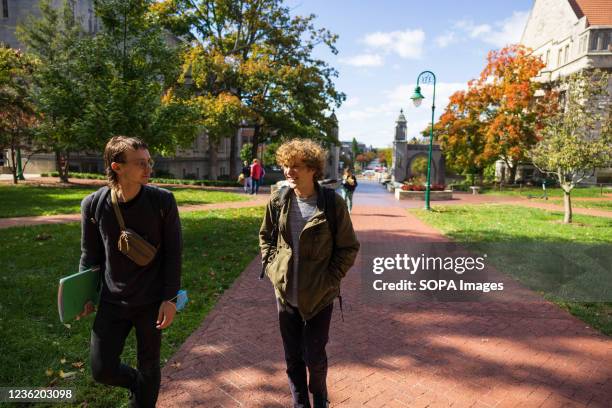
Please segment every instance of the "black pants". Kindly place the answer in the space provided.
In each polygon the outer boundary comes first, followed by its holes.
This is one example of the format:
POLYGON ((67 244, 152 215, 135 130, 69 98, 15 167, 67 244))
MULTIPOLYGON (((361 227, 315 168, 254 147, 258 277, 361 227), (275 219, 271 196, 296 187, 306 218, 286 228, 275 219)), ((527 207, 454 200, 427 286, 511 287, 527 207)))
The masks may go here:
POLYGON ((328 363, 325 348, 329 338, 329 331, 333 307, 333 303, 326 307, 310 320, 304 321, 299 313, 298 309, 288 304, 284 306, 278 302, 279 314, 279 324, 284 347, 288 378, 295 408, 310 408, 308 389, 313 395, 314 408, 324 407, 327 399, 327 391, 326 382, 328 363), (309 379, 307 383, 307 371, 308 367, 309 379))
POLYGON ((131 401, 131 406, 146 408, 155 406, 157 399, 161 381, 160 362, 161 331, 155 327, 160 304, 159 302, 145 306, 129 307, 108 303, 102 301, 97 312, 91 335, 91 344, 90 355, 93 378, 98 382, 108 385, 119 386, 130 389, 133 393, 131 401), (135 330, 137 343, 137 354, 138 370, 121 363, 120 357, 122 353, 126 339, 133 326, 135 330))

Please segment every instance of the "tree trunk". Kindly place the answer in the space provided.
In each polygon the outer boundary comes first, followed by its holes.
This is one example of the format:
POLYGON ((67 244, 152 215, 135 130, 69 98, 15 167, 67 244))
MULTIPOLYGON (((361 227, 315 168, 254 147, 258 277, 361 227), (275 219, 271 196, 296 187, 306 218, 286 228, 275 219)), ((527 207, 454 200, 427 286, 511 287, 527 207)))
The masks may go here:
POLYGON ((230 179, 233 180, 237 178, 239 170, 237 164, 237 152, 240 145, 238 141, 238 133, 240 132, 240 128, 238 128, 235 133, 231 140, 230 146, 229 163, 229 171, 230 179))
POLYGON ((255 124, 254 128, 254 132, 252 140, 252 157, 253 159, 258 157, 257 153, 258 153, 259 142, 259 138, 261 129, 261 127, 259 124, 255 124))
POLYGON ((16 157, 15 150, 14 146, 11 146, 10 150, 11 158, 11 170, 13 177, 13 182, 14 184, 18 184, 17 170, 16 157))
POLYGON ((208 154, 209 158, 209 180, 218 180, 218 154, 217 143, 210 138, 208 140, 209 150, 208 154))
POLYGON ((508 181, 509 184, 514 184, 515 182, 517 170, 517 166, 515 165, 513 166, 509 166, 508 181))
POLYGON ((61 182, 68 183, 68 178, 67 171, 68 167, 67 158, 63 155, 62 154, 60 150, 55 150, 56 156, 56 170, 57 168, 59 178, 61 182))
POLYGON ((566 192, 563 188, 564 194, 564 223, 568 224, 572 222, 572 214, 571 201, 570 192, 566 192))

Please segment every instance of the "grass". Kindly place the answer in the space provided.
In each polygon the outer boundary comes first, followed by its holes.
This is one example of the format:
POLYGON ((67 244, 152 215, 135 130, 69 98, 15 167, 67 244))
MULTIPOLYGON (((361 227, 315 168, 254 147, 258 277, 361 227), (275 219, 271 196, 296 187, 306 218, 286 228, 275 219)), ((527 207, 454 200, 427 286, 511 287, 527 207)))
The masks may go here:
MULTIPOLYGON (((579 208, 596 209, 612 211, 612 200, 604 200, 598 201, 592 200, 584 201, 576 200, 572 200, 571 205, 572 203, 572 208, 579 208)), ((549 200, 549 204, 564 205, 563 200, 549 200)))
POLYGON ((561 224, 562 213, 515 206, 493 205, 483 205, 478 207, 462 206, 436 207, 434 211, 410 210, 418 217, 469 249, 488 254, 488 258, 497 269, 511 276, 607 335, 612 336, 612 218, 574 215, 574 224, 561 224))
MULTIPOLYGON (((117 407, 127 402, 127 391, 95 384, 91 378, 89 366, 89 339, 93 316, 66 326, 59 322, 56 303, 57 285, 59 278, 76 271, 80 254, 80 224, 67 224, 5 229, 0 236, 0 265, 0 331, 2 335, 0 386, 46 386, 69 387, 75 389, 78 403, 87 402, 89 407, 117 407), (69 379, 61 379, 59 371, 76 373, 69 379), (50 238, 41 240, 47 234, 50 238)), ((249 208, 237 210, 219 210, 188 213, 182 215, 183 234, 184 242, 182 287, 188 290, 189 302, 185 310, 178 315, 172 326, 165 330, 162 348, 162 363, 169 358, 199 325, 215 304, 218 298, 232 283, 258 252, 258 230, 263 214, 263 208, 249 208)), ((128 340, 123 356, 124 361, 135 365, 135 342, 133 331, 128 340)))
MULTIPOLYGON (((483 194, 507 196, 541 197, 543 195, 543 191, 541 187, 526 187, 521 189, 517 188, 505 188, 501 191, 494 189, 485 189, 481 190, 483 194)), ((599 187, 580 187, 572 189, 571 197, 602 197, 602 189, 599 187)), ((547 197, 563 197, 563 190, 560 188, 547 188, 547 197)), ((603 191, 604 196, 610 197, 612 190, 609 188, 604 188, 603 191)))
MULTIPOLYGON (((99 188, 99 186, 86 187, 82 186, 60 187, 51 187, 24 185, 12 185, 0 184, 0 218, 79 213, 81 200, 87 195, 99 188)), ((190 188, 175 188, 169 188, 174 194, 178 205, 199 204, 204 204, 233 201, 242 201, 248 198, 243 195, 230 192, 212 191, 190 188)))

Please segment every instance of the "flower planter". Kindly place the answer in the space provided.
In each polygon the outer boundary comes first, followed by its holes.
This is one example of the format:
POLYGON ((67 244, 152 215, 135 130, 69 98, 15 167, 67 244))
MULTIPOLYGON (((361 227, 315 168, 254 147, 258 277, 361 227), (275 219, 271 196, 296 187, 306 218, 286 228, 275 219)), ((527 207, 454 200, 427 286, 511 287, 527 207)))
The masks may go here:
MULTIPOLYGON (((398 200, 406 200, 425 201, 425 191, 406 191, 399 189, 395 189, 395 198, 398 200)), ((443 191, 430 191, 430 201, 448 200, 452 200, 452 190, 445 190, 443 191)))

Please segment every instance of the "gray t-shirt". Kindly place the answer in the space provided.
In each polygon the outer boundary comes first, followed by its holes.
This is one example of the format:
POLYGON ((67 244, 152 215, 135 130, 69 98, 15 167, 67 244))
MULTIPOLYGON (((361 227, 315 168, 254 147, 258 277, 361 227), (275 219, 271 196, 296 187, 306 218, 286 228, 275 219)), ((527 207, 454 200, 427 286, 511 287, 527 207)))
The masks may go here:
POLYGON ((308 198, 300 198, 292 191, 290 210, 288 216, 288 222, 291 239, 291 243, 293 255, 293 273, 287 287, 287 300, 290 305, 297 306, 298 302, 298 276, 299 254, 299 237, 307 222, 310 220, 317 210, 317 196, 316 192, 308 198))

